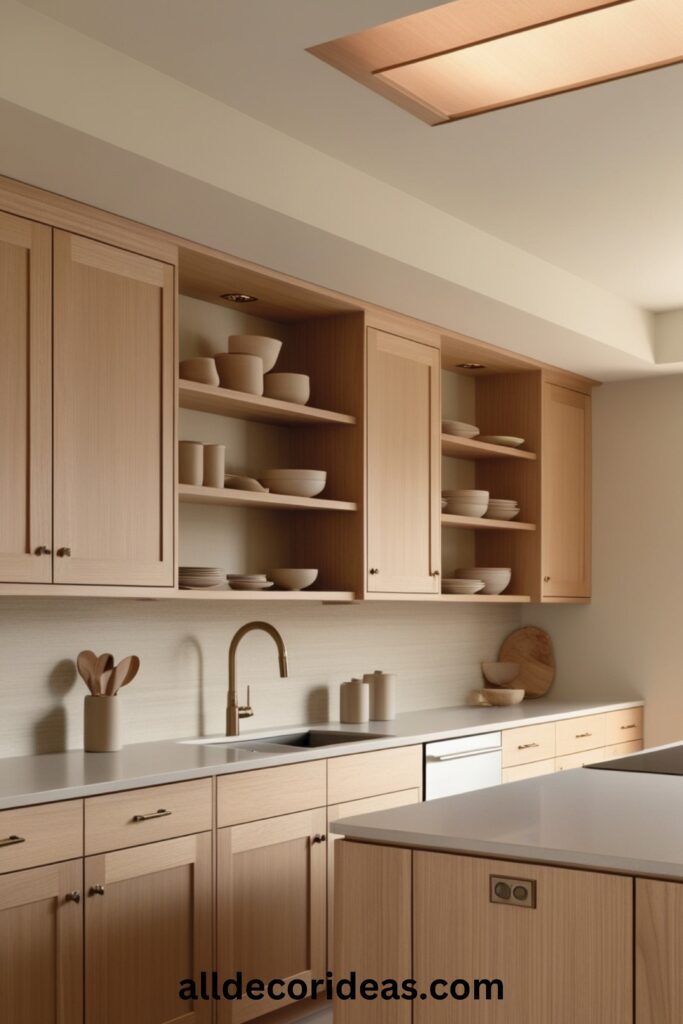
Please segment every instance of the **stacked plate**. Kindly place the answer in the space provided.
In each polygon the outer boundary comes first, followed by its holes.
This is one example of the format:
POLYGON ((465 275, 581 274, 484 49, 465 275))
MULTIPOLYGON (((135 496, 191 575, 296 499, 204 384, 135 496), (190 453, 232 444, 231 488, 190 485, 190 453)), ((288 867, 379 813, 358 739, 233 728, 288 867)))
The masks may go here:
POLYGON ((447 501, 445 510, 447 514, 480 518, 484 516, 489 504, 489 492, 484 490, 466 489, 457 489, 453 490, 444 490, 441 497, 447 501))
POLYGON ((454 576, 460 580, 483 581, 484 585, 482 593, 486 595, 499 595, 509 586, 511 579, 511 568, 490 568, 476 567, 465 569, 454 569, 454 576))
POLYGON ((257 591, 266 589, 273 586, 272 582, 267 579, 265 574, 227 574, 228 585, 231 590, 242 591, 257 591))
POLYGON ((179 585, 181 589, 194 590, 216 588, 225 584, 225 569, 212 567, 193 567, 181 566, 179 569, 179 585))
POLYGON ((442 433, 471 439, 477 437, 479 433, 479 428, 475 425, 470 424, 460 421, 442 420, 442 433))
POLYGON ((518 501, 510 499, 497 499, 491 498, 488 505, 488 509, 485 514, 485 518, 507 521, 511 520, 519 515, 520 509, 518 501))
POLYGON ((483 590, 485 585, 484 580, 470 579, 442 579, 442 593, 456 595, 473 595, 483 590))

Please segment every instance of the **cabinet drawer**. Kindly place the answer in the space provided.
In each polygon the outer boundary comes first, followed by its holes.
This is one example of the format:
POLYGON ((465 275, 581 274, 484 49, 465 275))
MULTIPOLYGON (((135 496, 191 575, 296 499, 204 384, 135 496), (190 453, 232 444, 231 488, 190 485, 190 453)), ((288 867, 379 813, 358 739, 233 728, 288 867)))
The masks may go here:
POLYGON ((331 758, 328 763, 328 801, 330 805, 363 798, 422 786, 423 753, 421 745, 331 758))
POLYGON ((150 843, 157 841, 210 830, 212 826, 212 781, 207 779, 132 790, 85 799, 85 854, 90 855, 150 843))
POLYGON ((83 801, 71 801, 0 811, 0 873, 15 871, 83 856, 83 801))
POLYGON ((529 763, 503 769, 502 778, 502 783, 514 782, 541 776, 555 772, 555 759, 551 758, 546 760, 529 763))
POLYGON ((621 711, 608 713, 603 716, 605 721, 605 745, 614 745, 643 739, 643 707, 638 707, 621 711))
POLYGON ((314 762, 254 770, 221 777, 217 780, 217 827, 223 827, 326 806, 326 760, 319 760, 314 762))
POLYGON ((592 715, 556 722, 556 753, 558 757, 587 750, 596 749, 605 745, 605 715, 592 715))
POLYGON ((612 756, 609 752, 609 748, 600 748, 568 754, 556 758, 555 765, 557 772, 582 767, 587 764, 598 763, 602 761, 607 760, 612 756))
POLYGON ((548 723, 503 731, 502 744, 502 766, 506 768, 537 761, 546 760, 554 757, 556 752, 555 743, 555 723, 548 723))
POLYGON ((613 759, 625 756, 629 754, 638 752, 643 749, 643 743, 639 740, 634 740, 609 746, 605 748, 607 755, 607 759, 613 759))

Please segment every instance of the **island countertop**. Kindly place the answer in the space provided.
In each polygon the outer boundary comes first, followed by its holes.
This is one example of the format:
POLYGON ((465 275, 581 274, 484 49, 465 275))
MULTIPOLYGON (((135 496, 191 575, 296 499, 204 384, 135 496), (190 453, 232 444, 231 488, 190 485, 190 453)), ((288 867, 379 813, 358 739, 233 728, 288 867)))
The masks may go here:
POLYGON ((683 879, 683 777, 580 768, 573 770, 460 795, 341 820, 331 825, 332 831, 356 839, 381 844, 585 868, 659 878, 683 879))

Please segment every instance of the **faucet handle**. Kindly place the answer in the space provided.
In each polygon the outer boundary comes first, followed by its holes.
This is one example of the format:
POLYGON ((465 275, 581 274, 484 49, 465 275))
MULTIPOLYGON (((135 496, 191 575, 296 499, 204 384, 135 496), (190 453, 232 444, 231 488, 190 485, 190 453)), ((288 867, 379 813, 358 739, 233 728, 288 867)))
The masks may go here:
POLYGON ((238 707, 238 717, 243 718, 252 717, 254 713, 251 707, 250 702, 250 687, 248 684, 247 689, 247 700, 246 705, 238 707))

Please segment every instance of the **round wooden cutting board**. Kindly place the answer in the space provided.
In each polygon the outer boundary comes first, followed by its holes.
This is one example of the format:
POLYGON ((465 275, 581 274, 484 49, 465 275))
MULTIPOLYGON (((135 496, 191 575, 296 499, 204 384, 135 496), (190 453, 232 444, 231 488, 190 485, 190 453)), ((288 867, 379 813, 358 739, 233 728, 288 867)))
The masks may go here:
POLYGON ((554 682, 556 669, 551 638, 543 629, 529 626, 518 630, 509 635, 501 646, 498 660, 502 662, 514 662, 520 665, 520 674, 507 688, 524 688, 527 699, 540 698, 546 694, 554 682))

